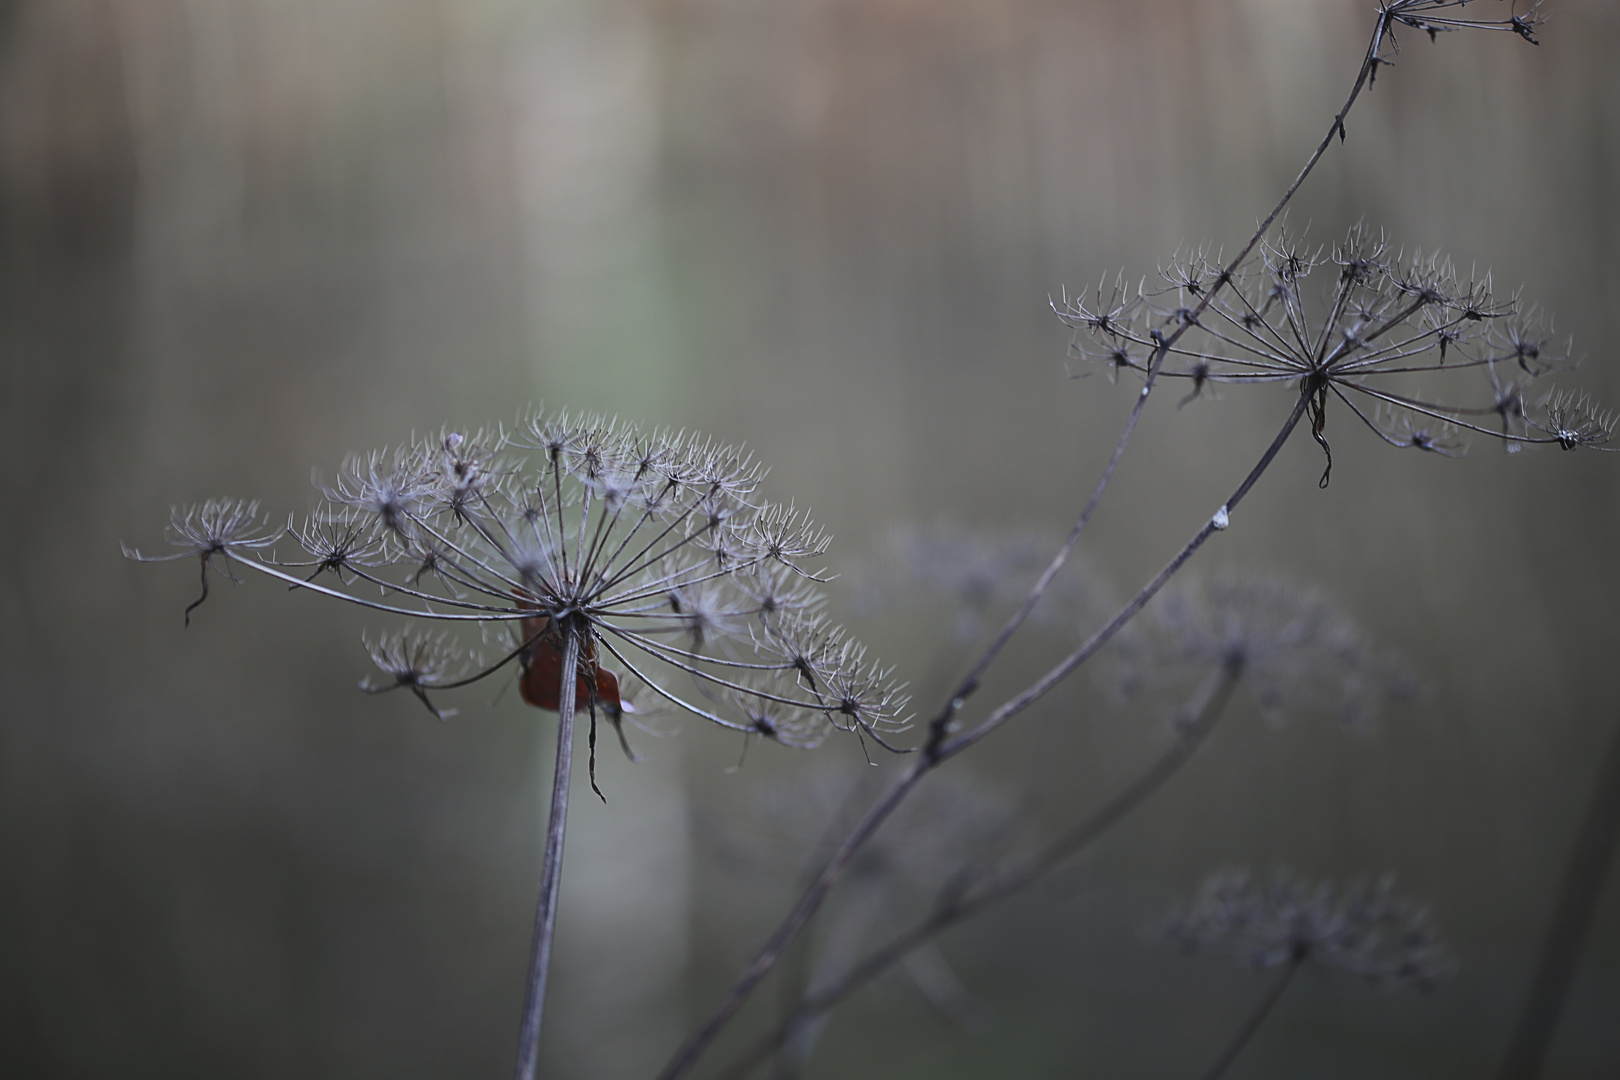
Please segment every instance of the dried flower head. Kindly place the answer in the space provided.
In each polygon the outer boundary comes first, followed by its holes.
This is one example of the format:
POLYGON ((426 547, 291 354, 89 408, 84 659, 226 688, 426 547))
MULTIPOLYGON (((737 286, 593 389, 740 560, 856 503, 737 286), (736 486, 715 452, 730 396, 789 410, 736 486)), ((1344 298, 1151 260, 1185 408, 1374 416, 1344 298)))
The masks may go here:
POLYGON ((1359 225, 1333 248, 1311 248, 1288 234, 1260 245, 1252 257, 1229 273, 1202 248, 1160 269, 1161 288, 1138 287, 1135 295, 1066 299, 1058 313, 1076 332, 1074 353, 1113 372, 1125 367, 1145 375, 1160 348, 1165 354, 1162 377, 1191 380, 1193 399, 1208 385, 1290 383, 1303 397, 1312 435, 1327 456, 1323 485, 1331 474, 1332 456, 1326 433, 1330 406, 1336 401, 1391 446, 1452 454, 1460 451, 1463 431, 1490 436, 1512 447, 1533 443, 1596 447, 1607 439, 1603 413, 1584 399, 1555 399, 1536 417, 1527 416, 1520 382, 1568 366, 1567 348, 1557 348, 1536 310, 1494 295, 1489 275, 1463 279, 1445 257, 1393 253, 1382 237, 1359 225), (1477 389, 1448 400, 1429 393, 1422 383, 1476 377, 1477 389), (1581 423, 1565 424, 1563 413, 1579 412, 1581 423), (1168 339, 1176 328, 1186 329, 1172 346, 1168 339))
POLYGON ((370 694, 403 688, 408 690, 442 720, 456 714, 454 709, 438 709, 428 697, 426 692, 458 681, 460 672, 451 673, 459 658, 459 650, 455 642, 443 634, 428 636, 407 630, 362 640, 374 663, 389 679, 383 682, 361 681, 361 688, 370 694))
POLYGON ((534 413, 510 431, 446 434, 348 460, 332 483, 321 486, 327 501, 299 527, 267 531, 256 521, 256 504, 214 501, 174 515, 168 538, 184 550, 158 559, 201 557, 206 590, 208 564, 245 566, 305 589, 388 613, 471 629, 496 626, 503 656, 460 676, 450 674, 461 649, 453 638, 406 633, 367 642, 386 680, 368 690, 408 689, 439 715, 427 692, 462 686, 505 669, 518 671, 524 700, 543 708, 557 709, 563 659, 570 641, 577 647, 577 700, 617 724, 622 713, 661 702, 726 727, 798 746, 811 746, 837 728, 883 743, 906 724, 903 688, 821 615, 819 560, 829 540, 801 511, 757 498, 764 470, 740 449, 687 433, 643 433, 609 418, 534 413), (303 553, 287 559, 265 550, 285 534, 303 553))
POLYGON ((1408 26, 1427 33, 1432 41, 1442 32, 1472 29, 1503 31, 1514 34, 1533 44, 1540 45, 1534 31, 1546 21, 1539 2, 1530 5, 1526 12, 1517 12, 1515 3, 1503 19, 1492 19, 1465 17, 1465 12, 1471 0, 1383 0, 1378 9, 1385 20, 1383 31, 1398 51, 1398 44, 1395 40, 1394 25, 1408 26))
POLYGON ((1387 875, 1374 885, 1353 884, 1339 893, 1330 882, 1314 886, 1282 871, 1263 884, 1246 870, 1227 869, 1214 873, 1203 882, 1191 901, 1171 915, 1165 931, 1188 951, 1209 948, 1232 952, 1259 969, 1314 960, 1354 972, 1388 988, 1407 986, 1426 992, 1455 971, 1455 964, 1441 943, 1424 907, 1393 892, 1393 877, 1387 875))
POLYGON ((259 516, 259 503, 242 500, 211 499, 198 506, 172 508, 165 539, 179 551, 163 556, 147 556, 123 544, 124 556, 141 561, 164 562, 196 557, 200 562, 201 595, 183 612, 187 626, 191 612, 207 599, 209 591, 209 568, 216 565, 233 583, 238 581, 229 567, 233 559, 251 558, 256 551, 270 547, 281 537, 283 530, 269 527, 259 516))
POLYGON ((1188 579, 1169 586, 1116 642, 1117 689, 1128 695, 1162 685, 1199 679, 1223 667, 1251 691, 1267 721, 1278 722, 1293 708, 1327 712, 1353 731, 1366 728, 1385 700, 1409 697, 1416 691, 1416 681, 1399 658, 1374 648, 1351 620, 1320 595, 1265 576, 1223 576, 1205 580, 1188 579))
POLYGON ((1616 414, 1599 406, 1584 392, 1560 392, 1550 394, 1540 417, 1529 417, 1526 422, 1532 427, 1550 436, 1563 448, 1589 447, 1614 452, 1617 448, 1607 447, 1616 425, 1616 414))

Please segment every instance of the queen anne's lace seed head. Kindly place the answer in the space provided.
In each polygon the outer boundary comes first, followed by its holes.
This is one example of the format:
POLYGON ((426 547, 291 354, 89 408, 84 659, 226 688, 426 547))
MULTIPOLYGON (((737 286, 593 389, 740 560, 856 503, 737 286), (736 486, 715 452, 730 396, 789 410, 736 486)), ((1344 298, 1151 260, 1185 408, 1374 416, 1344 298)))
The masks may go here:
POLYGON ((1374 885, 1354 884, 1340 892, 1330 884, 1311 885, 1283 871, 1264 883, 1245 870, 1216 871, 1202 883, 1192 900, 1172 914, 1165 929, 1170 937, 1191 952, 1203 947, 1233 953, 1259 969, 1312 960, 1350 970, 1388 988, 1407 986, 1427 991, 1456 970, 1423 906, 1393 892, 1393 877, 1387 876, 1374 885))
POLYGON ((289 526, 288 532, 311 557, 308 561, 288 565, 312 567, 311 577, 330 570, 347 582, 356 569, 380 565, 383 560, 384 541, 373 520, 346 507, 340 509, 328 506, 306 517, 302 527, 289 526))
MULTIPOLYGON (((939 605, 936 609, 947 614, 951 645, 963 648, 982 636, 988 625, 1000 623, 1028 597, 1031 587, 1049 565, 1057 541, 1029 528, 976 529, 945 523, 932 525, 900 527, 887 534, 877 552, 857 567, 851 592, 863 614, 870 615, 901 604, 939 605)), ((1028 615, 1037 626, 1093 626, 1116 607, 1082 553, 1071 553, 1061 573, 1050 579, 1039 604, 1028 615)))
POLYGON ((335 598, 440 624, 505 627, 503 657, 455 677, 456 639, 405 634, 367 642, 386 680, 367 689, 407 688, 442 716, 427 696, 508 669, 521 673, 526 701, 555 709, 562 649, 570 636, 578 643, 581 707, 618 715, 665 705, 733 729, 797 746, 813 746, 835 727, 880 740, 904 727, 905 696, 889 675, 820 615, 825 601, 814 587, 829 538, 792 504, 773 504, 756 497, 764 471, 745 451, 685 432, 645 434, 608 417, 534 413, 509 432, 448 433, 348 460, 323 493, 328 502, 288 535, 302 552, 285 558, 264 550, 284 534, 258 524, 256 504, 214 501, 174 515, 169 538, 189 556, 209 561, 246 566, 335 598))
MULTIPOLYGON (((1286 233, 1259 245, 1257 253, 1229 271, 1201 250, 1160 269, 1160 287, 1139 286, 1133 296, 1067 300, 1058 313, 1075 331, 1074 354, 1113 373, 1124 367, 1144 376, 1162 349, 1161 378, 1193 381, 1183 404, 1201 396, 1206 385, 1287 384, 1302 396, 1312 436, 1328 456, 1327 479, 1332 460, 1328 437, 1328 415, 1343 409, 1391 446, 1446 453, 1461 449, 1461 435, 1472 433, 1499 439, 1511 449, 1535 443, 1602 448, 1609 435, 1608 414, 1583 398, 1555 398, 1540 421, 1524 422, 1522 382, 1568 366, 1568 345, 1557 343, 1537 309, 1494 294, 1490 275, 1460 274, 1444 256, 1394 253, 1383 237, 1358 225, 1333 249, 1311 248, 1286 233), (1474 389, 1441 396, 1431 390, 1436 382, 1474 384, 1474 389)), ((1433 13, 1447 5, 1390 5, 1388 11, 1433 13)))

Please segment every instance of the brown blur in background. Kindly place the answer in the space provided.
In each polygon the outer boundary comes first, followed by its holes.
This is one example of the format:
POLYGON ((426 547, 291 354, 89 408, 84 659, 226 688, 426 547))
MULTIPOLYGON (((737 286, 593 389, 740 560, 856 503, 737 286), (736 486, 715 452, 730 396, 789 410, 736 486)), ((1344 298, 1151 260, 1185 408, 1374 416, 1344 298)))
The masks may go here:
MULTIPOLYGON (((1073 377, 1047 297, 1113 273, 1150 274, 1181 244, 1239 245, 1305 159, 1349 88, 1372 22, 1371 0, 621 0, 15 0, 0 7, 0 464, 0 1074, 16 1077, 483 1077, 510 1071, 536 882, 550 717, 473 688, 446 725, 403 696, 362 696, 364 615, 256 582, 216 590, 183 629, 196 566, 127 563, 119 540, 158 547, 170 505, 221 495, 256 497, 278 518, 313 504, 310 471, 430 429, 505 421, 539 401, 746 441, 771 469, 768 494, 814 507, 846 572, 906 523, 1065 531, 1119 431, 1134 385, 1073 377)), ((1488 1074, 1504 1047, 1601 750, 1620 721, 1620 460, 1598 453, 1475 451, 1460 461, 1393 452, 1338 415, 1332 486, 1319 492, 1320 453, 1298 437, 1196 566, 1274 570, 1323 589, 1423 673, 1429 692, 1359 741, 1310 714, 1270 731, 1244 700, 1187 772, 1070 873, 945 940, 944 955, 991 1021, 965 1032, 929 1010, 903 980, 874 986, 834 1017, 811 1063, 811 1077, 1182 1077, 1206 1066, 1270 981, 1226 959, 1180 957, 1152 928, 1207 871, 1232 863, 1344 879, 1390 871, 1433 908, 1462 968, 1428 997, 1384 995, 1338 970, 1303 974, 1233 1077, 1470 1077, 1488 1074)), ((1290 223, 1325 243, 1362 218, 1408 248, 1442 248, 1551 310, 1586 363, 1562 379, 1620 403, 1612 325, 1620 283, 1620 5, 1560 0, 1539 49, 1504 34, 1409 35, 1295 204, 1290 223)), ((714 1000, 783 908, 827 804, 791 794, 873 773, 848 739, 809 753, 754 747, 692 722, 665 739, 636 735, 641 764, 603 753, 604 807, 581 786, 572 820, 542 1073, 550 1078, 647 1076, 714 1000), (771 798, 800 808, 797 831, 756 809, 771 798)), ((1275 388, 1189 404, 1157 398, 1084 546, 1085 561, 1125 596, 1212 513, 1288 412, 1289 392, 1275 388)), ((1071 687, 950 767, 960 782, 1021 807, 1032 832, 1074 821, 1164 747, 1162 706, 1119 707, 1084 673, 1071 687)), ((1620 882, 1609 882, 1547 1075, 1596 1078, 1620 1071, 1620 882)), ((912 682, 919 711, 938 707, 950 611, 937 601, 868 616, 835 586, 835 613, 912 682)), ((1071 628, 1044 623, 1023 634, 980 709, 1072 647, 1071 628)), ((739 1032, 770 1017, 769 990, 739 1032)))

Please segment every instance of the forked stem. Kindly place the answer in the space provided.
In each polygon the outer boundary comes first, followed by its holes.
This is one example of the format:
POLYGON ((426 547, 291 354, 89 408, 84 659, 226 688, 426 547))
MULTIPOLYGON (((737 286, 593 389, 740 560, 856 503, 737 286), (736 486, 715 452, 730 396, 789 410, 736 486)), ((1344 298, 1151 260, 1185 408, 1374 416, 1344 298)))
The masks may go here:
POLYGON ((568 805, 579 643, 576 634, 565 633, 566 641, 560 674, 559 719, 553 783, 544 855, 515 1074, 516 1080, 534 1080, 538 1059, 539 1040, 559 894, 568 805))
POLYGON ((1224 665, 1210 674, 1178 712, 1176 742, 1129 785, 1063 835, 1046 845, 1027 863, 965 895, 940 905, 927 917, 867 955, 865 959, 835 980, 806 994, 787 1017, 722 1074, 725 1080, 742 1080, 805 1025, 826 1012, 953 927, 1029 887, 1093 843, 1161 789, 1191 759, 1223 714, 1241 672, 1224 665))

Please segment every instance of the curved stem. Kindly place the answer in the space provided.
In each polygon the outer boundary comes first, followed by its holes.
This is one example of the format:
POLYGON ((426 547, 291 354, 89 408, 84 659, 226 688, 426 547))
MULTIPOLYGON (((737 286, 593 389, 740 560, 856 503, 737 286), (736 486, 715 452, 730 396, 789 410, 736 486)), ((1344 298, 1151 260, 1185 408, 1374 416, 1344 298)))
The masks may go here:
POLYGON ((1024 865, 977 890, 940 904, 926 919, 891 939, 839 978, 809 993, 772 1033, 759 1041, 722 1075, 734 1080, 747 1076, 776 1049, 789 1041, 802 1026, 829 1010, 951 928, 1029 887, 1101 837, 1159 790, 1189 761, 1223 714, 1240 673, 1224 665, 1211 673, 1177 713, 1177 742, 1135 780, 1073 828, 1045 846, 1024 865))
POLYGON ((579 640, 577 634, 568 632, 561 669, 558 734, 553 782, 544 856, 515 1073, 516 1080, 533 1080, 537 1065, 539 1039, 559 892, 567 814, 574 721, 579 640))
POLYGON ((1305 958, 1301 954, 1297 954, 1289 960, 1282 975, 1247 1019, 1235 1037, 1213 1064, 1202 1076, 1202 1080, 1218 1080, 1239 1055, 1270 1014, 1305 958))

